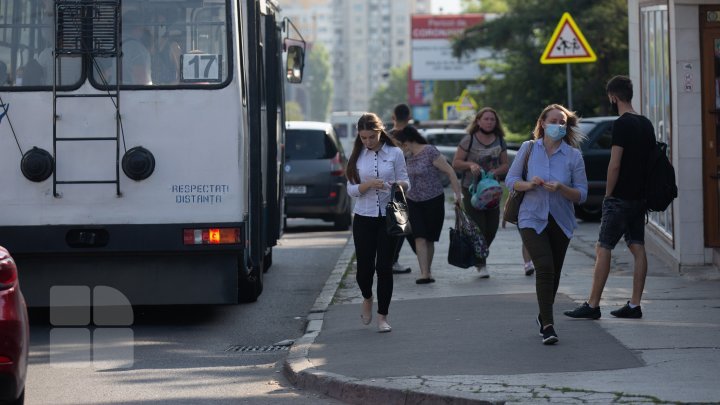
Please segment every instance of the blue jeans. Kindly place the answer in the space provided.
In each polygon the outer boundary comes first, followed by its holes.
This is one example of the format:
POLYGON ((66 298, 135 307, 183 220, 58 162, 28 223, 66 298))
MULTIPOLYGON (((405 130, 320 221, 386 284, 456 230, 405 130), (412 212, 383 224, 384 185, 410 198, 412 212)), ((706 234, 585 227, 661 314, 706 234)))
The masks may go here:
POLYGON ((612 250, 623 236, 627 245, 636 244, 644 245, 644 240, 645 218, 646 208, 644 200, 625 200, 614 197, 607 197, 603 200, 602 211, 602 216, 598 242, 601 247, 612 250))

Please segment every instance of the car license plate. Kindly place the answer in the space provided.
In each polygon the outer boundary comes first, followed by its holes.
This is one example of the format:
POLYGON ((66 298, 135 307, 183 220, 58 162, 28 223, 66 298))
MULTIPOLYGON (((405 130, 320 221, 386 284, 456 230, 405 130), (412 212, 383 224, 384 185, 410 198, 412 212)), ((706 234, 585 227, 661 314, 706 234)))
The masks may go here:
POLYGON ((286 185, 284 188, 286 194, 305 194, 306 192, 306 186, 304 185, 286 185))

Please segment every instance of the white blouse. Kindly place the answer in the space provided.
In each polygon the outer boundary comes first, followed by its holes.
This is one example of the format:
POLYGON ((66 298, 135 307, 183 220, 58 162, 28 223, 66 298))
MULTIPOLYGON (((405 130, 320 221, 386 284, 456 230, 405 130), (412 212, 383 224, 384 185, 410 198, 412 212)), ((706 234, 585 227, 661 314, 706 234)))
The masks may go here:
POLYGON ((348 180, 347 189, 349 195, 356 198, 353 212, 359 215, 371 217, 385 216, 386 205, 390 200, 390 184, 397 182, 404 182, 407 186, 405 193, 410 190, 410 183, 406 168, 405 159, 401 149, 383 144, 380 150, 376 152, 363 147, 356 164, 361 183, 373 178, 381 178, 385 183, 385 189, 369 189, 362 195, 359 190, 359 184, 354 184, 348 180))

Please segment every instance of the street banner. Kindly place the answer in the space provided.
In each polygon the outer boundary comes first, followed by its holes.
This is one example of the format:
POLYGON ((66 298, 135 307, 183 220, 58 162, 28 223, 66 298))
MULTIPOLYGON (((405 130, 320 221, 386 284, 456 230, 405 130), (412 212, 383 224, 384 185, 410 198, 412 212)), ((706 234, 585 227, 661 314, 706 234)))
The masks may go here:
POLYGON ((475 80, 481 73, 478 60, 491 56, 490 50, 485 49, 478 49, 458 59, 452 55, 452 38, 461 33, 466 29, 483 22, 486 17, 482 14, 464 14, 462 15, 413 15, 411 22, 411 43, 412 57, 411 74, 412 80, 475 80))

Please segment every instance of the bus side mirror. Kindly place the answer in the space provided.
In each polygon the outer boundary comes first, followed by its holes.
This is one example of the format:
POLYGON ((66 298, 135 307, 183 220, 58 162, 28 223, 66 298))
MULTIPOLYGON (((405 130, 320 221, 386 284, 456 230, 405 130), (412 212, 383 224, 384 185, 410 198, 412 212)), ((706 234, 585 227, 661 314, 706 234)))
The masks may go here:
POLYGON ((301 83, 303 74, 304 62, 304 49, 298 45, 290 45, 287 49, 286 76, 289 83, 301 83))

